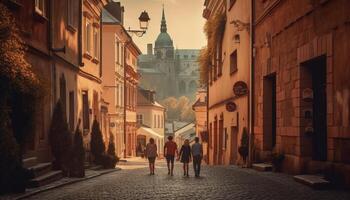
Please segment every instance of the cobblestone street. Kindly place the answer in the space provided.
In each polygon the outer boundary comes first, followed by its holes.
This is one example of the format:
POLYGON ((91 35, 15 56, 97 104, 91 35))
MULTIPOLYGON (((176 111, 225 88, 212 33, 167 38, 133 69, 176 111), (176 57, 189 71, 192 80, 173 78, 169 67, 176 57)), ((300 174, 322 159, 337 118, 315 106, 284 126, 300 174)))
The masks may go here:
POLYGON ((192 169, 191 169, 189 178, 182 176, 182 168, 180 164, 176 164, 175 173, 173 177, 167 175, 167 170, 164 161, 159 161, 156 167, 155 176, 149 176, 146 163, 142 160, 133 160, 119 166, 122 170, 83 182, 48 191, 31 197, 28 199, 39 200, 102 199, 236 199, 257 199, 261 200, 266 199, 303 199, 314 200, 327 199, 346 200, 350 199, 350 193, 336 190, 318 191, 295 182, 289 175, 266 172, 257 172, 250 169, 243 169, 231 166, 225 167, 221 167, 203 166, 202 178, 194 178, 192 169))

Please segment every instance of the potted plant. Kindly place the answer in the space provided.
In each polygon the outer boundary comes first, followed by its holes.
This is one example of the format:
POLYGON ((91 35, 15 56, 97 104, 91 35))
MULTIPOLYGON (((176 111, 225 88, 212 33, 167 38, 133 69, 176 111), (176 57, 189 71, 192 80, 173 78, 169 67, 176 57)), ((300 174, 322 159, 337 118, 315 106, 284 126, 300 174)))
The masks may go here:
POLYGON ((240 155, 242 158, 244 163, 243 164, 243 165, 247 163, 246 161, 249 153, 249 137, 247 131, 248 130, 244 127, 243 129, 241 141, 241 144, 238 150, 240 155))
POLYGON ((284 153, 274 152, 272 155, 272 162, 273 168, 275 172, 280 172, 282 168, 282 164, 285 158, 285 157, 284 153))

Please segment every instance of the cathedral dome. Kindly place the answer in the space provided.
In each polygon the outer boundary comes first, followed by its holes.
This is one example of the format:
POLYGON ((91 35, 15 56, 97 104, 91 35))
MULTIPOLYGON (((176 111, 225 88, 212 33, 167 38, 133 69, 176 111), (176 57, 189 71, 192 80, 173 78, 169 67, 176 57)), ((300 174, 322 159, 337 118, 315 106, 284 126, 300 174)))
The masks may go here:
POLYGON ((160 31, 161 31, 157 38, 155 42, 155 48, 172 47, 173 47, 173 42, 170 36, 167 32, 167 26, 165 16, 164 8, 163 7, 162 19, 161 23, 161 27, 160 31))
POLYGON ((167 32, 161 32, 158 36, 155 42, 155 46, 156 48, 169 47, 173 47, 173 42, 170 36, 167 32))

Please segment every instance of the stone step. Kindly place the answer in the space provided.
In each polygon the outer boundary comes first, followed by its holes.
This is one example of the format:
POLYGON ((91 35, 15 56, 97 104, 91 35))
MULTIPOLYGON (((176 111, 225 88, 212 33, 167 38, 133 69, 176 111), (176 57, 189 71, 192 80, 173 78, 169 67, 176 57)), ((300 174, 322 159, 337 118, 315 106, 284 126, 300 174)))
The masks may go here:
POLYGON ((95 165, 90 167, 91 170, 95 170, 95 171, 103 169, 103 166, 99 165, 95 165))
POLYGON ((325 189, 329 187, 330 186, 330 182, 326 180, 325 179, 323 176, 319 175, 296 175, 295 177, 294 175, 294 180, 298 182, 311 187, 315 189, 325 189))
POLYGON ((50 183, 60 179, 63 177, 62 171, 50 171, 50 172, 35 178, 30 180, 27 186, 29 188, 39 187, 50 183))
POLYGON ((23 167, 25 168, 29 168, 35 166, 37 163, 37 158, 35 157, 27 157, 29 158, 25 158, 21 161, 23 162, 23 167))
POLYGON ((40 163, 36 165, 29 168, 28 169, 33 171, 34 175, 34 177, 38 177, 43 175, 51 171, 52 167, 52 163, 40 163))
POLYGON ((257 170, 258 171, 264 172, 268 171, 272 171, 273 167, 272 164, 266 163, 256 163, 252 165, 253 169, 257 170))

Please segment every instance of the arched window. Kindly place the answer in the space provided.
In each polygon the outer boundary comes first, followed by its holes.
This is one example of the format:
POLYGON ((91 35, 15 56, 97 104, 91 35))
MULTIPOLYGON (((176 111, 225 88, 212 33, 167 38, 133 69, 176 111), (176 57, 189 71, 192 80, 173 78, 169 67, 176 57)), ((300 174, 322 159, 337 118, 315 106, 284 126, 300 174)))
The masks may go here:
POLYGON ((180 81, 179 86, 179 92, 181 93, 185 93, 186 91, 186 83, 184 81, 180 81))

